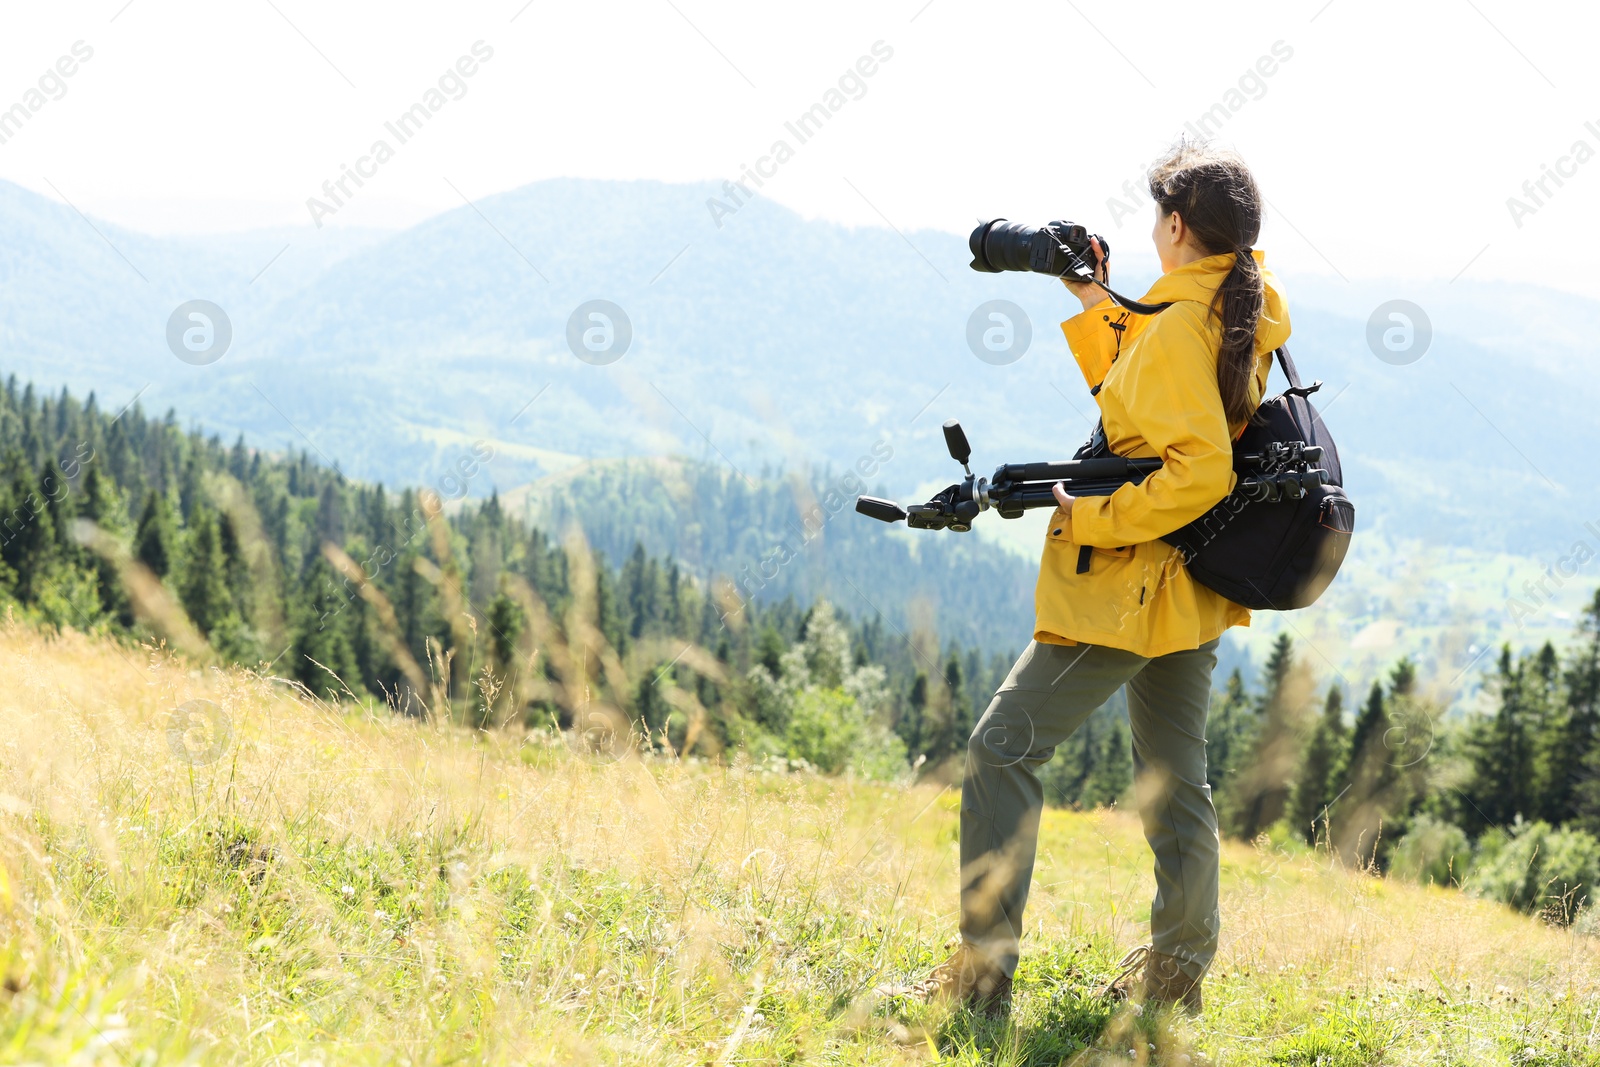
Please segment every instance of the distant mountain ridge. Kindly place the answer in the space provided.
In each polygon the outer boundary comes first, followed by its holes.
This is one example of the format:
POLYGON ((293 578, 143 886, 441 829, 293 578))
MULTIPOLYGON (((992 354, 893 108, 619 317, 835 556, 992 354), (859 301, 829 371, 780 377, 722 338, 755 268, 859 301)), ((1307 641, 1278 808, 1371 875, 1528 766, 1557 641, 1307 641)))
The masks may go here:
MULTIPOLYGON (((468 489, 474 496, 524 483, 588 457, 688 454, 745 477, 762 469, 845 468, 880 437, 894 444, 880 475, 888 491, 903 497, 956 476, 936 431, 942 418, 961 417, 975 446, 975 465, 1066 456, 1087 433, 1093 409, 1055 323, 1069 311, 1065 294, 1042 278, 974 274, 959 234, 847 228, 808 220, 759 197, 715 229, 703 208, 716 185, 558 179, 491 196, 393 235, 341 235, 335 230, 157 239, 79 217, 74 210, 0 182, 0 362, 21 377, 97 390, 113 409, 133 396, 225 435, 310 448, 354 476, 396 483, 438 482, 483 440, 496 450, 468 489), (234 347, 213 366, 189 367, 166 350, 165 319, 180 302, 200 297, 220 303, 233 321, 234 347), (968 315, 991 298, 1017 302, 1031 319, 1033 346, 1019 362, 999 367, 976 359, 965 343, 968 315), (601 297, 624 308, 633 333, 626 355, 607 366, 579 361, 568 348, 568 321, 580 304, 601 297)), ((1365 320, 1376 294, 1309 279, 1304 302, 1287 277, 1297 358, 1308 376, 1326 380, 1320 399, 1340 445, 1360 527, 1399 537, 1536 554, 1567 549, 1600 507, 1588 460, 1566 444, 1600 403, 1600 375, 1584 323, 1600 323, 1600 304, 1546 291, 1436 287, 1433 346, 1421 363, 1392 367, 1367 350, 1365 320)))

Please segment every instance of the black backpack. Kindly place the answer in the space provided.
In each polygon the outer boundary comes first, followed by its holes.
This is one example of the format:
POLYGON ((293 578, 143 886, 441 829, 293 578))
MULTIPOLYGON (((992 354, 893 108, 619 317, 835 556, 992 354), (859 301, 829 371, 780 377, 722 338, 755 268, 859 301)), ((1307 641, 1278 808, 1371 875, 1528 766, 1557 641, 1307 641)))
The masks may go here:
MULTIPOLYGON (((1239 481, 1235 490, 1199 519, 1161 538, 1179 550, 1192 578, 1242 606, 1253 609, 1288 610, 1310 606, 1328 586, 1344 560, 1354 528, 1354 506, 1342 488, 1342 474, 1334 440, 1307 396, 1321 388, 1320 380, 1304 387, 1286 347, 1280 347, 1275 354, 1290 385, 1280 394, 1264 400, 1233 447, 1239 481), (1293 473, 1311 467, 1326 471, 1326 481, 1301 480, 1298 499, 1269 499, 1258 476, 1262 457, 1282 457, 1266 464, 1268 471, 1293 473), (1321 448, 1320 456, 1309 462, 1295 459, 1307 448, 1321 448)), ((1077 459, 1111 454, 1099 425, 1092 440, 1079 451, 1077 459)))

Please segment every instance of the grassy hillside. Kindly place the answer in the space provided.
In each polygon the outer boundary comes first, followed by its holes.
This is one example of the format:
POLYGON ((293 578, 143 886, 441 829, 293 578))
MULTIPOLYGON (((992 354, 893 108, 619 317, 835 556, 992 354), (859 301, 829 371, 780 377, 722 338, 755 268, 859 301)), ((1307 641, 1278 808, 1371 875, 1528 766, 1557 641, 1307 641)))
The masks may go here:
POLYGON ((871 785, 666 760, 598 762, 571 754, 562 738, 538 733, 481 733, 326 705, 272 680, 232 670, 198 670, 157 650, 6 626, 0 636, 9 682, 0 696, 0 1061, 47 1063, 901 1063, 1554 1064, 1599 1062, 1600 961, 1593 942, 1452 891, 1377 880, 1292 847, 1224 845, 1223 942, 1202 1020, 1173 1022, 1113 1011, 1085 993, 1141 935, 1152 879, 1135 820, 1121 813, 1048 813, 1015 1022, 993 1025, 875 995, 874 987, 920 974, 941 957, 954 930, 956 797, 931 785, 871 785), (174 710, 195 699, 215 705, 187 723, 174 710))

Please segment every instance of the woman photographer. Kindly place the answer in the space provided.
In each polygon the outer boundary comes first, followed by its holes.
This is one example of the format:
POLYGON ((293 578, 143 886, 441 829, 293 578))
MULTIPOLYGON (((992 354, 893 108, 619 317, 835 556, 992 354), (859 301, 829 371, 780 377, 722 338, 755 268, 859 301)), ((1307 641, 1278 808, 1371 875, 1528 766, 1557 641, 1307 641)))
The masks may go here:
MULTIPOLYGON (((1190 579, 1177 550, 1158 539, 1206 513, 1229 493, 1234 483, 1231 444, 1262 400, 1273 351, 1290 335, 1284 300, 1253 246, 1260 232, 1262 199, 1253 177, 1237 155, 1185 142, 1151 167, 1148 187, 1157 207, 1153 239, 1163 273, 1142 301, 1172 304, 1155 315, 1131 314, 1091 282, 1066 283, 1085 308, 1062 327, 1100 411, 1108 446, 1116 455, 1161 458, 1163 466, 1139 485, 1125 485, 1109 496, 1072 498, 1059 485, 1036 588, 1036 633, 973 730, 968 746, 961 812, 961 945, 921 986, 922 991, 992 1013, 1008 1009, 1044 798, 1036 771, 1118 688, 1126 685, 1140 817, 1155 858, 1156 891, 1151 913, 1151 945, 1131 952, 1110 993, 1200 1011, 1201 983, 1218 945, 1218 824, 1207 781, 1204 733, 1219 635, 1230 626, 1249 624, 1249 611, 1190 579)), ((1109 281, 1099 244, 1100 282, 1109 281)))

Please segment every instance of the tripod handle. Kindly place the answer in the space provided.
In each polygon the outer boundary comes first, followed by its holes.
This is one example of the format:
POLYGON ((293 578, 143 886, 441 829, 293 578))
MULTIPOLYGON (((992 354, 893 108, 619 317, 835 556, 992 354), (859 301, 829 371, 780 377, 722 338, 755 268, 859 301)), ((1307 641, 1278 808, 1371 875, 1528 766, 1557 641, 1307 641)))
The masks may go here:
POLYGON ((893 501, 867 496, 858 496, 854 509, 859 513, 884 522, 891 523, 908 518, 906 510, 893 501))
POLYGON ((942 428, 950 455, 965 468, 970 459, 971 450, 970 445, 962 428, 957 420, 952 419, 943 423, 942 428))

